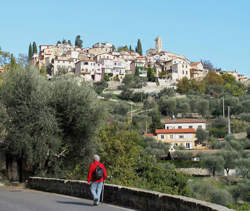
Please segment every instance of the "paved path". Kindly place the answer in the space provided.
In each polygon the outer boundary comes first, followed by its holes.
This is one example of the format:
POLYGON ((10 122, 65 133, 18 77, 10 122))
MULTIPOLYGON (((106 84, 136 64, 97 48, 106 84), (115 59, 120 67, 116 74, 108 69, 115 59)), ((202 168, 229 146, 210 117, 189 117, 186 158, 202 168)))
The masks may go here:
POLYGON ((101 210, 106 211, 119 211, 130 210, 123 208, 106 204, 102 204, 98 206, 93 206, 92 201, 83 199, 50 193, 36 191, 30 190, 7 188, 0 188, 0 210, 3 211, 91 211, 101 210))

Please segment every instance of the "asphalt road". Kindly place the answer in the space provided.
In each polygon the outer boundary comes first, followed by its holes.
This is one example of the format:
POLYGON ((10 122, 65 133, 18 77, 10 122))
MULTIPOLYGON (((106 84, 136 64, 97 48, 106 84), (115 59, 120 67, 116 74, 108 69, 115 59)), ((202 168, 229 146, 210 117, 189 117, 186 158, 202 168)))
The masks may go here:
POLYGON ((93 206, 91 200, 81 199, 78 198, 55 194, 30 190, 19 189, 7 188, 0 188, 0 211, 94 211, 98 210, 109 211, 117 211, 132 210, 106 204, 101 204, 98 206, 93 206))

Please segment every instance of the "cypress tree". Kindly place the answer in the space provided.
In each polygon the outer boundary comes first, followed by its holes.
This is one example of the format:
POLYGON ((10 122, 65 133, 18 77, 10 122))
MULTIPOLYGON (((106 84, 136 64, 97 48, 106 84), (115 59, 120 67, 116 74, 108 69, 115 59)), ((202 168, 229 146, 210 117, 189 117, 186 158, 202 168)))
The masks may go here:
POLYGON ((142 54, 142 47, 140 39, 138 39, 137 43, 136 52, 140 54, 141 56, 142 54))
POLYGON ((79 46, 77 47, 82 48, 82 44, 83 42, 80 37, 80 35, 77 35, 75 41, 75 46, 79 46))
POLYGON ((61 44, 61 41, 57 41, 57 45, 61 44))
POLYGON ((16 60, 13 54, 11 54, 10 67, 11 69, 15 69, 17 65, 16 60))
POLYGON ((62 43, 65 44, 67 43, 65 39, 63 39, 62 43))
POLYGON ((29 46, 28 57, 28 58, 29 63, 32 59, 33 54, 31 42, 29 46))
POLYGON ((31 55, 37 54, 37 47, 36 42, 33 42, 33 53, 32 51, 33 54, 31 55))
POLYGON ((68 45, 72 45, 70 40, 68 40, 68 45))

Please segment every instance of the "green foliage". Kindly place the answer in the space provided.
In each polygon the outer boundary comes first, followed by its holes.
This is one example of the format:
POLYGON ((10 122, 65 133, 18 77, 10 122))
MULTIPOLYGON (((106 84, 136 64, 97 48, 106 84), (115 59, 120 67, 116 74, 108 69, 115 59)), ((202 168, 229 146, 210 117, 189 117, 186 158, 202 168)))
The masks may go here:
POLYGON ((246 130, 247 134, 247 138, 250 139, 250 128, 249 126, 246 130))
POLYGON ((204 155, 201 157, 201 161, 204 167, 208 168, 211 172, 214 177, 215 175, 215 173, 219 171, 223 170, 225 161, 224 160, 222 156, 214 154, 215 155, 211 154, 207 154, 209 155, 204 155))
POLYGON ((31 61, 33 56, 33 52, 31 43, 30 42, 28 53, 28 61, 30 62, 31 61))
POLYGON ((212 121, 212 125, 210 129, 209 128, 209 132, 210 136, 213 136, 219 138, 224 138, 226 136, 227 132, 227 120, 222 118, 223 117, 220 117, 212 121))
POLYGON ((245 121, 250 122, 250 113, 241 113, 240 115, 240 119, 244 120, 245 121))
POLYGON ((154 82, 155 80, 155 69, 153 68, 147 68, 147 75, 148 81, 154 82))
POLYGON ((40 70, 40 74, 44 76, 45 78, 47 75, 47 71, 45 66, 43 65, 40 70))
POLYGON ((67 44, 70 45, 72 45, 71 40, 68 40, 67 44))
POLYGON ((118 52, 124 51, 128 51, 129 50, 127 45, 119 47, 118 48, 118 52))
POLYGON ((161 97, 158 103, 159 105, 159 109, 162 114, 165 115, 171 116, 176 113, 176 100, 173 98, 161 97))
POLYGON ((237 151, 233 150, 224 150, 219 154, 223 157, 224 161, 224 168, 226 171, 228 176, 229 174, 230 169, 234 169, 236 166, 236 161, 238 157, 239 159, 239 155, 237 151))
POLYGON ((174 97, 176 94, 175 90, 172 88, 165 88, 163 89, 159 92, 158 97, 166 96, 170 97, 174 97))
POLYGON ((136 52, 140 54, 142 56, 143 53, 142 46, 140 39, 138 39, 137 43, 136 52))
POLYGON ((73 79, 60 79, 50 82, 40 75, 38 71, 28 66, 26 69, 18 67, 17 69, 8 71, 4 76, 4 82, 0 90, 2 125, 1 130, 2 140, 1 145, 9 159, 18 160, 34 174, 54 172, 58 164, 62 170, 67 168, 69 163, 71 168, 74 163, 85 162, 89 159, 89 155, 97 148, 94 144, 94 137, 98 131, 105 113, 102 107, 97 101, 96 96, 91 87, 84 83, 80 84, 76 83, 73 79))
POLYGON ((149 154, 158 158, 160 158, 160 157, 168 154, 170 145, 167 143, 157 142, 154 138, 150 137, 147 137, 143 139, 144 143, 145 153, 149 154))
POLYGON ((124 85, 123 89, 124 88, 141 88, 146 85, 146 83, 145 79, 144 79, 141 77, 134 75, 130 74, 126 74, 122 82, 124 85))
POLYGON ((108 84, 105 79, 99 82, 94 83, 93 87, 94 85, 94 88, 95 92, 100 95, 103 91, 104 89, 108 87, 108 84))
POLYGON ((32 47, 32 51, 33 55, 38 53, 37 48, 36 42, 34 40, 32 47))
POLYGON ((47 163, 55 158, 55 155, 58 151, 61 141, 59 137, 59 127, 55 117, 55 113, 51 107, 49 107, 49 100, 51 96, 51 91, 50 86, 46 80, 38 74, 36 70, 28 68, 28 69, 11 70, 6 73, 3 85, 0 90, 1 104, 2 102, 1 111, 5 113, 5 118, 1 120, 5 126, 3 130, 6 135, 3 139, 1 146, 9 157, 22 160, 23 163, 32 167, 33 173, 37 173, 39 171, 48 169, 47 163))
POLYGON ((103 147, 101 153, 102 160, 105 165, 110 176, 112 176, 114 180, 119 180, 121 185, 129 185, 136 177, 136 173, 134 170, 137 164, 141 148, 137 145, 142 141, 140 136, 134 131, 130 131, 125 128, 119 128, 119 125, 114 125, 100 131, 98 139, 100 143, 101 143, 103 147))
POLYGON ((78 48, 82 48, 83 44, 82 46, 83 42, 81 39, 81 36, 79 35, 77 35, 75 39, 75 46, 80 47, 78 48))
POLYGON ((201 128, 198 128, 196 132, 197 141, 200 143, 204 143, 208 139, 209 135, 207 131, 201 128))
POLYGON ((152 119, 152 122, 149 127, 150 127, 150 131, 153 133, 155 133, 155 130, 158 129, 164 128, 164 126, 162 122, 161 121, 161 116, 158 110, 157 109, 153 109, 150 113, 149 111, 149 115, 152 119))

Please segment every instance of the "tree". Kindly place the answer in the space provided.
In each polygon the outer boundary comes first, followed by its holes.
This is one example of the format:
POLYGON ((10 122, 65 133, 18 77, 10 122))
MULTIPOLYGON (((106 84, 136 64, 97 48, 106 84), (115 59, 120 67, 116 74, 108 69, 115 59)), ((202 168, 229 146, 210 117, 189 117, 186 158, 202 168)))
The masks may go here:
POLYGON ((247 138, 250 139, 250 128, 249 126, 246 130, 247 134, 247 138))
MULTIPOLYGON (((92 154, 96 149, 95 138, 98 132, 105 114, 105 111, 98 101, 95 93, 92 88, 85 83, 76 83, 73 78, 67 78, 59 79, 50 82, 40 75, 38 71, 29 66, 26 68, 20 68, 13 70, 7 72, 2 86, 0 89, 0 98, 1 102, 0 111, 1 118, 0 129, 1 140, 0 147, 5 151, 7 158, 7 164, 9 172, 13 172, 11 167, 13 162, 17 164, 21 181, 23 170, 27 169, 32 175, 53 173, 55 174, 57 167, 60 171, 69 169, 70 172, 76 164, 84 165, 80 162, 87 164, 92 154)), ((10 178, 17 179, 17 177, 11 177, 10 178)))
POLYGON ((219 154, 223 157, 224 161, 224 169, 225 169, 227 173, 227 177, 229 174, 230 169, 234 169, 236 166, 236 162, 239 157, 238 153, 234 150, 224 150, 219 154))
POLYGON ((112 179, 116 184, 119 180, 119 184, 126 185, 131 184, 131 182, 137 178, 136 173, 134 170, 138 162, 141 148, 138 144, 142 141, 141 136, 134 131, 120 125, 116 124, 117 125, 112 125, 100 131, 98 138, 99 143, 103 145, 103 147, 100 153, 103 162, 105 163, 107 170, 112 177, 112 179))
POLYGON ((177 87, 177 91, 183 94, 183 93, 187 93, 191 87, 190 82, 187 77, 183 77, 182 79, 178 81, 177 87))
POLYGON ((43 65, 40 70, 40 74, 46 77, 47 75, 46 66, 43 65))
POLYGON ((243 178, 250 178, 250 159, 249 157, 247 158, 242 158, 238 160, 237 161, 237 169, 243 178))
POLYGON ((67 41, 64 39, 63 38, 62 44, 67 44, 67 41))
POLYGON ((32 46, 30 42, 28 53, 28 61, 31 62, 32 61, 33 53, 32 46))
POLYGON ((176 112, 176 100, 173 98, 161 97, 158 104, 159 104, 159 108, 161 112, 163 115, 167 115, 171 116, 175 114, 176 112))
POLYGON ((17 66, 16 60, 13 54, 11 54, 11 58, 9 68, 12 70, 14 70, 17 66))
POLYGON ((198 110, 203 117, 206 117, 209 113, 209 104, 208 100, 202 99, 201 101, 200 99, 198 106, 198 110))
POLYGON ((124 51, 128 51, 128 46, 126 45, 124 46, 118 47, 118 52, 124 51))
POLYGON ((57 41, 57 45, 61 44, 61 41, 57 41))
POLYGON ((32 46, 33 48, 32 49, 32 53, 33 55, 38 53, 37 48, 36 42, 34 41, 32 46))
POLYGON ((75 46, 80 47, 78 48, 82 48, 83 41, 81 39, 80 35, 77 35, 75 41, 75 46))
POLYGON ((196 132, 196 136, 199 143, 205 143, 203 142, 207 141, 208 137, 208 132, 201 128, 198 128, 196 132))
POLYGON ((202 66, 203 64, 204 69, 206 69, 210 70, 210 71, 215 69, 212 63, 208 60, 201 60, 202 66))
POLYGON ((68 42, 68 45, 72 45, 71 40, 68 40, 67 44, 68 42))
POLYGON ((216 155, 204 155, 201 160, 202 164, 211 171, 212 175, 215 176, 215 174, 218 170, 219 171, 223 170, 225 161, 224 160, 222 156, 216 155))
POLYGON ((224 83, 224 79, 221 77, 223 76, 221 76, 214 71, 210 71, 203 80, 206 84, 207 85, 223 85, 224 83))
POLYGON ((150 127, 150 131, 153 133, 155 133, 156 128, 157 129, 161 129, 163 128, 163 124, 161 122, 161 116, 158 110, 155 109, 153 110, 149 113, 149 115, 152 119, 152 122, 149 127, 150 127))
POLYGON ((41 78, 37 71, 33 69, 26 69, 21 68, 8 71, 5 76, 5 80, 0 90, 1 106, 1 113, 5 113, 5 118, 1 120, 5 126, 2 131, 6 135, 1 143, 1 148, 5 151, 7 160, 6 162, 9 175, 9 179, 22 181, 24 166, 25 166, 30 168, 31 172, 36 173, 42 170, 46 171, 50 162, 55 158, 55 154, 57 154, 60 143, 60 139, 58 137, 59 129, 53 110, 48 105, 49 96, 51 95, 50 86, 44 78, 41 78), (18 175, 13 175, 13 165, 14 162, 19 168, 18 175))
POLYGON ((155 72, 154 68, 147 68, 147 77, 148 81, 154 82, 155 80, 155 72))
POLYGON ((141 42, 139 38, 137 42, 136 52, 140 54, 142 57, 143 53, 141 42))

